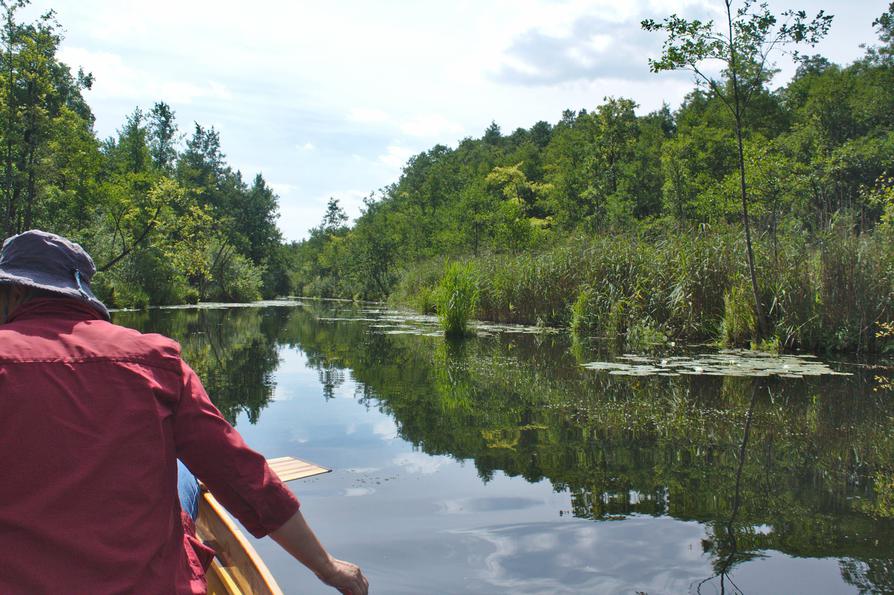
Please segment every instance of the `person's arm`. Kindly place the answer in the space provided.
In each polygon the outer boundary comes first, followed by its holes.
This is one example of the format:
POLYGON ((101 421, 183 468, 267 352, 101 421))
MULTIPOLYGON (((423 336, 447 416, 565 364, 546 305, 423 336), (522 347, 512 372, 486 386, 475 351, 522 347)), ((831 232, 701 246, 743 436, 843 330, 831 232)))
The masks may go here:
POLYGON ((299 510, 280 528, 270 533, 270 537, 297 560, 313 571, 322 582, 337 589, 345 595, 368 595, 368 581, 357 566, 351 563, 333 558, 320 543, 299 510))
POLYGON ((198 377, 186 364, 182 362, 183 382, 180 398, 174 417, 174 434, 177 454, 186 466, 204 483, 227 510, 237 517, 251 534, 258 538, 269 535, 288 552, 311 570, 325 583, 351 595, 367 595, 367 582, 357 566, 334 558, 327 553, 305 521, 294 496, 269 467, 263 456, 248 447, 239 434, 223 417, 208 397, 198 377))

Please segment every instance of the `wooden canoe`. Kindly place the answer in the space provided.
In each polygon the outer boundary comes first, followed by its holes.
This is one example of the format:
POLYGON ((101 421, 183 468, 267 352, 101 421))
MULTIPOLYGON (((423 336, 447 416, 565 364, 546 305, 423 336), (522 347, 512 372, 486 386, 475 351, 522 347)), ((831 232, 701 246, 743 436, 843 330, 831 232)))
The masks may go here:
MULTIPOLYGON (((202 486, 198 517, 196 524, 198 538, 215 549, 217 553, 206 575, 209 595, 284 595, 262 559, 235 522, 209 491, 202 486)), ((284 482, 308 477, 331 471, 325 468, 290 457, 267 460, 271 468, 284 482)))

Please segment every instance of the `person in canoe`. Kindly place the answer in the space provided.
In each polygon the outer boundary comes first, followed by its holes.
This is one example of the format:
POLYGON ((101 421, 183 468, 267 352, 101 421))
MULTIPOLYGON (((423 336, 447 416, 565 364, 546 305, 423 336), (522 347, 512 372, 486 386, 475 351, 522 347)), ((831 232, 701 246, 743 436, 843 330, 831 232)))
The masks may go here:
POLYGON ((299 511, 299 502, 213 405, 197 376, 181 358, 179 344, 161 335, 140 333, 111 323, 107 309, 90 288, 95 263, 79 245, 55 234, 33 230, 6 239, 0 252, 0 570, 0 594, 111 593, 201 593, 204 589, 202 544, 189 545, 178 495, 178 458, 255 537, 269 535, 327 584, 350 595, 367 595, 368 583, 358 566, 332 557, 316 538, 299 511))

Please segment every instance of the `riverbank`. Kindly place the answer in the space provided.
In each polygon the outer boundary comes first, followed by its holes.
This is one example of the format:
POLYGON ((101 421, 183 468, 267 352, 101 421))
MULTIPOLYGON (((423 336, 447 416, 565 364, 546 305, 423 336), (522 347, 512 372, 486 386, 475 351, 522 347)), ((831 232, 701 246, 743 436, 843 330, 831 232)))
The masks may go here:
MULTIPOLYGON (((741 232, 734 226, 705 226, 683 233, 666 230, 626 235, 577 236, 538 253, 494 254, 461 258, 479 286, 479 303, 473 317, 480 320, 569 328, 579 335, 612 339, 629 348, 641 348, 673 342, 714 341, 727 346, 746 346, 752 344, 756 329, 741 232)), ((887 229, 864 235, 841 229, 829 231, 808 240, 796 234, 758 240, 755 245, 761 298, 769 322, 770 336, 759 345, 762 349, 856 352, 883 352, 892 342, 878 334, 894 314, 894 244, 887 229)), ((445 258, 434 258, 405 267, 388 299, 390 303, 433 314, 436 294, 445 269, 445 258)))

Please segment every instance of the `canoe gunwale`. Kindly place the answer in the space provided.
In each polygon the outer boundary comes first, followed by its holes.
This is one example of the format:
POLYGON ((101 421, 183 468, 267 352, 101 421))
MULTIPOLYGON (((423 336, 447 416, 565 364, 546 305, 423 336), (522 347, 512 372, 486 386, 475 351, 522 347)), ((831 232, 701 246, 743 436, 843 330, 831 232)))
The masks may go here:
MULTIPOLYGON (((215 557, 206 574, 209 595, 284 595, 282 591, 263 560, 232 518, 204 485, 200 484, 199 514, 196 523, 197 537, 215 550, 215 557)), ((289 456, 267 460, 271 470, 284 482, 330 472, 331 470, 289 456)))

